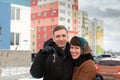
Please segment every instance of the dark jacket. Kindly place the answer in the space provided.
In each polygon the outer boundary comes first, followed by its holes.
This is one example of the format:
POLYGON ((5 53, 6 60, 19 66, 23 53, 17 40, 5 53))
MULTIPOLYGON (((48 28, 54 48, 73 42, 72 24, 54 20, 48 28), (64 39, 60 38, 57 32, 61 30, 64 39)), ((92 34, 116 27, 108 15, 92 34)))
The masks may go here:
POLYGON ((43 80, 72 80, 72 76, 73 68, 72 59, 69 51, 70 45, 67 43, 65 50, 63 51, 59 48, 57 47, 55 43, 51 40, 49 40, 43 45, 47 46, 45 45, 53 46, 56 51, 57 52, 51 52, 51 53, 47 55, 43 55, 42 52, 42 50, 40 51, 39 52, 31 67, 30 72, 32 76, 36 78, 40 78, 43 77, 43 80))
POLYGON ((85 54, 81 55, 78 59, 74 60, 74 65, 75 65, 73 73, 73 77, 72 80, 94 80, 92 79, 96 78, 96 70, 94 61, 92 56, 89 52, 89 54, 85 54))

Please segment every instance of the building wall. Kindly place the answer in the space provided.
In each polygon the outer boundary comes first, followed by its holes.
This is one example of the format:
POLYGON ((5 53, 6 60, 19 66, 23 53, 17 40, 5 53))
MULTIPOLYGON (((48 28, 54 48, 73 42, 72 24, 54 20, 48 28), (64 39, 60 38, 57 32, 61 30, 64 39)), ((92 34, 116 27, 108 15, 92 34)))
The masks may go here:
POLYGON ((88 30, 89 42, 90 47, 91 47, 93 55, 94 54, 96 54, 96 29, 95 22, 93 20, 89 20, 89 22, 88 27, 89 25, 88 30))
POLYGON ((14 44, 16 45, 11 45, 10 49, 13 50, 17 49, 18 50, 30 50, 31 49, 30 46, 31 41, 29 40, 31 40, 30 37, 31 28, 30 25, 30 7, 23 6, 14 4, 11 4, 11 7, 14 7, 16 9, 20 9, 20 19, 19 20, 13 19, 11 19, 11 21, 10 25, 11 23, 10 27, 11 25, 10 32, 13 33, 18 33, 20 35, 19 42, 20 42, 19 45, 14 44))
POLYGON ((81 31, 81 36, 88 40, 89 42, 88 33, 88 13, 84 11, 80 11, 79 13, 80 15, 80 19, 81 23, 80 21, 81 31))
POLYGON ((39 50, 39 49, 43 48, 43 42, 50 38, 52 35, 52 31, 55 26, 58 25, 58 2, 53 2, 47 3, 49 2, 44 2, 45 4, 42 3, 42 4, 38 1, 37 0, 35 1, 31 0, 31 21, 32 21, 31 25, 32 25, 31 27, 35 30, 33 34, 31 34, 31 39, 33 44, 31 46, 33 52, 38 52, 39 50))
POLYGON ((104 52, 104 45, 103 44, 104 40, 103 36, 104 38, 104 34, 103 25, 103 21, 98 19, 94 19, 96 30, 96 53, 99 54, 103 54, 104 52))
POLYGON ((10 4, 6 3, 4 3, 0 2, 0 25, 1 29, 0 32, 1 30, 0 37, 0 49, 6 49, 4 50, 9 49, 10 49, 10 4))
POLYGON ((48 0, 44 1, 36 0, 31 0, 31 21, 32 21, 31 25, 32 25, 31 27, 35 30, 33 34, 31 34, 31 38, 32 42, 30 42, 34 44, 31 45, 32 51, 33 52, 38 52, 39 50, 39 49, 43 48, 43 45, 45 41, 49 39, 52 35, 52 31, 57 25, 61 25, 65 26, 68 30, 71 38, 73 36, 71 35, 78 34, 78 0, 76 0, 76 2, 73 1, 75 0, 66 1, 68 0, 48 0), (68 24, 68 20, 69 18, 70 22, 68 24), (68 8, 68 5, 70 5, 70 8, 68 8), (68 15, 69 13, 69 17, 68 15))
POLYGON ((31 60, 32 62, 31 57, 31 52, 29 51, 21 51, 23 50, 19 51, 5 50, 1 50, 0 53, 0 66, 3 67, 14 66, 12 67, 25 66, 30 66, 31 64, 31 60))

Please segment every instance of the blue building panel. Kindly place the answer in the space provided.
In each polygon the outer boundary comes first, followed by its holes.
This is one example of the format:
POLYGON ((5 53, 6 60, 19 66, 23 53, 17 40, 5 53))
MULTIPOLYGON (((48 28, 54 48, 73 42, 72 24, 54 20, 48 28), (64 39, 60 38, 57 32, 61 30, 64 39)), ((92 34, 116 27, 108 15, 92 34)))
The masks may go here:
POLYGON ((30 6, 30 0, 0 0, 0 2, 10 3, 17 4, 25 6, 30 6))
POLYGON ((0 2, 0 49, 4 49, 9 50, 10 48, 10 8, 11 10, 10 4, 6 3, 0 2))

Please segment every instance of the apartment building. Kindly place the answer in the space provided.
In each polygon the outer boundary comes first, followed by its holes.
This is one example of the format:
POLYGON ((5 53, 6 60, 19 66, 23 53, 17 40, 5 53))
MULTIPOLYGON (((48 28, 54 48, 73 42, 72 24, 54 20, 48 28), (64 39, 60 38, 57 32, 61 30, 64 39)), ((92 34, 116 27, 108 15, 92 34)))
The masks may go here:
POLYGON ((88 24, 89 22, 88 17, 88 13, 84 11, 79 11, 79 16, 80 24, 79 22, 80 30, 79 28, 80 32, 79 30, 80 33, 79 33, 81 37, 83 37, 89 41, 88 30, 88 24))
POLYGON ((15 4, 11 4, 11 15, 10 28, 10 32, 11 38, 10 43, 11 47, 10 45, 10 50, 31 50, 31 46, 30 48, 31 42, 31 38, 29 37, 31 37, 30 33, 31 35, 31 32, 30 21, 31 23, 30 18, 30 7, 19 5, 15 4))
POLYGON ((31 44, 32 42, 31 46, 32 52, 38 52, 39 50, 39 49, 43 48, 43 43, 47 40, 52 37, 52 30, 58 25, 63 25, 68 29, 69 33, 69 38, 70 38, 75 35, 78 35, 78 0, 31 0, 31 30, 32 28, 31 37, 31 44))
POLYGON ((104 52, 104 32, 103 21, 95 18, 93 20, 89 20, 89 29, 88 27, 89 31, 88 29, 89 37, 89 42, 93 53, 97 54, 100 55, 98 54, 103 54, 104 52))
POLYGON ((0 49, 5 50, 31 50, 30 45, 30 34, 31 30, 30 23, 30 7, 20 5, 16 4, 12 4, 1 2, 0 3, 0 13, 1 11, 0 16, 0 49))

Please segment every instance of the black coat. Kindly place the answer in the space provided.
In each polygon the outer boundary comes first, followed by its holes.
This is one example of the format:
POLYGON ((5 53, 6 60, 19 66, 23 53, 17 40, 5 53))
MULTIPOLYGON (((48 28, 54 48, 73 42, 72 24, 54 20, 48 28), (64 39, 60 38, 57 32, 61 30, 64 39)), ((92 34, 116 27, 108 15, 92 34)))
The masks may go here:
POLYGON ((49 43, 49 42, 52 43, 52 47, 53 46, 56 50, 56 52, 55 53, 51 53, 47 55, 43 55, 41 50, 40 52, 39 52, 31 67, 30 72, 32 76, 36 78, 40 78, 43 77, 43 80, 72 80, 73 67, 72 58, 69 51, 70 45, 67 43, 65 50, 63 51, 55 45, 55 43, 50 40, 48 43, 47 41, 47 45, 50 45, 51 47, 51 44, 48 44, 49 43))

